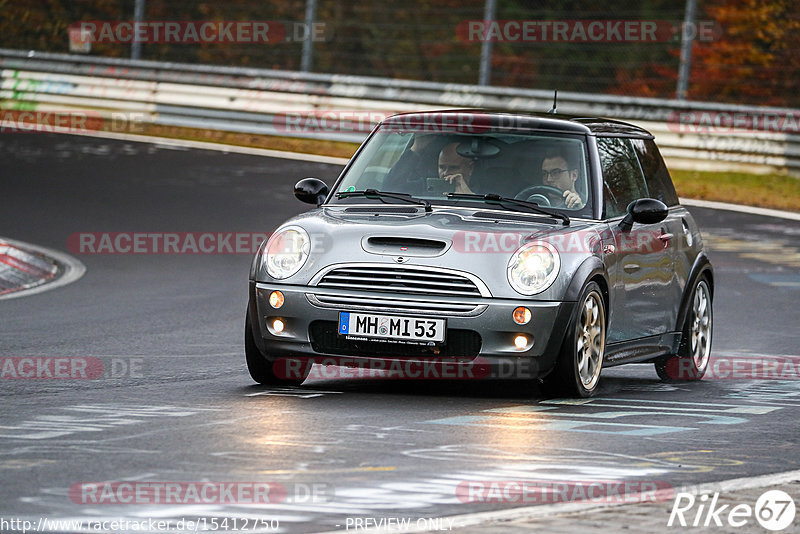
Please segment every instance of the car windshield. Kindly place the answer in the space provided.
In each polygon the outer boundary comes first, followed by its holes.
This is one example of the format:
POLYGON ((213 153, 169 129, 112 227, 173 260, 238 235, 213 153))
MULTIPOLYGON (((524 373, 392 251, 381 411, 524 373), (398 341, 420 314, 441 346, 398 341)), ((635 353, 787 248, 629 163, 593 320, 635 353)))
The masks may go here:
POLYGON ((485 207, 522 211, 519 205, 495 202, 488 206, 479 199, 463 198, 449 193, 492 195, 523 200, 578 216, 591 213, 591 189, 588 185, 587 162, 584 137, 576 135, 562 135, 541 132, 527 133, 509 133, 499 130, 478 133, 399 131, 395 128, 382 127, 368 141, 336 187, 336 194, 331 198, 332 203, 352 203, 399 202, 389 197, 378 197, 374 195, 342 195, 342 193, 372 190, 409 195, 436 205, 472 205, 481 204, 485 207))

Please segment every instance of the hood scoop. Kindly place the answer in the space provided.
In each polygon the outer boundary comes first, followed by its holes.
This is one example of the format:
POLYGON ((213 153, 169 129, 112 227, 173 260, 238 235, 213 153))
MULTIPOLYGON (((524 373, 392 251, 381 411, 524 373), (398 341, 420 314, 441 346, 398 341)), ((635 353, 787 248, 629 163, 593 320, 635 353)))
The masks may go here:
POLYGON ((422 257, 434 257, 443 254, 450 246, 452 242, 439 240, 388 236, 369 236, 362 239, 362 248, 369 253, 381 255, 422 257))

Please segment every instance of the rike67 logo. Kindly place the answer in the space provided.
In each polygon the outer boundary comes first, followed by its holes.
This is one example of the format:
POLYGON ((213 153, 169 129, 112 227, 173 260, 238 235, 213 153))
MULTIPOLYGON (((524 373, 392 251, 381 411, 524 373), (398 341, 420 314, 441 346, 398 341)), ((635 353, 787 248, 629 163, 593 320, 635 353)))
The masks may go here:
POLYGON ((782 490, 768 490, 757 499, 754 506, 744 503, 720 503, 720 495, 717 491, 713 495, 705 494, 698 496, 691 493, 681 492, 676 495, 668 521, 666 526, 697 527, 711 528, 716 527, 727 529, 746 527, 746 532, 753 532, 754 519, 761 527, 771 531, 781 531, 793 525, 796 511, 793 498, 782 490))

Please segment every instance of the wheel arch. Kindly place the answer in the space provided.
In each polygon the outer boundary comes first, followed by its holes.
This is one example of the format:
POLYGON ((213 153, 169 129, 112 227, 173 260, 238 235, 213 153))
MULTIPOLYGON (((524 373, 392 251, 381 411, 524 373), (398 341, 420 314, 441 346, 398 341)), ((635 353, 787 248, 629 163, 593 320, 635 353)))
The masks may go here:
POLYGON ((609 291, 608 282, 604 276, 599 273, 594 273, 588 282, 596 282, 600 288, 606 310, 607 317, 610 306, 610 295, 609 291))
POLYGON ((249 283, 249 294, 247 310, 247 317, 249 320, 252 333, 253 342, 260 352, 264 355, 265 351, 264 341, 261 335, 261 322, 259 316, 257 302, 256 298, 257 294, 255 281, 251 280, 249 283))
POLYGON ((577 301, 585 285, 591 281, 596 281, 601 288, 607 309, 609 308, 610 302, 610 297, 608 277, 607 271, 603 262, 598 256, 591 256, 582 262, 572 276, 572 278, 563 298, 564 301, 569 301, 573 302, 577 301))
POLYGON ((556 363, 557 357, 561 353, 566 336, 568 325, 572 323, 577 309, 577 302, 584 288, 589 282, 594 281, 600 286, 606 308, 606 319, 608 323, 610 310, 610 298, 607 272, 603 263, 598 257, 592 256, 583 261, 573 275, 569 285, 562 299, 562 306, 556 321, 563 327, 559 329, 560 336, 551 336, 541 361, 543 368, 549 370, 542 375, 547 376, 556 363))
MULTIPOLYGON (((567 294, 564 298, 565 303, 569 301, 569 314, 563 317, 565 328, 563 333, 558 341, 558 350, 553 352, 554 364, 549 373, 543 376, 545 391, 559 395, 565 392, 572 396, 577 396, 583 398, 593 395, 597 389, 599 381, 599 371, 592 381, 591 389, 587 390, 582 381, 580 370, 575 367, 576 363, 574 345, 580 335, 576 327, 580 319, 584 294, 589 295, 589 288, 596 295, 599 288, 601 305, 605 307, 605 324, 603 329, 607 332, 609 313, 608 303, 609 299, 609 285, 604 265, 599 258, 593 257, 586 260, 575 273, 567 294)), ((551 339, 550 344, 555 350, 555 340, 551 339)))
POLYGON ((714 274, 712 265, 705 252, 701 252, 696 259, 693 265, 684 290, 681 299, 677 320, 675 327, 675 331, 682 332, 685 321, 689 311, 690 301, 695 286, 702 277, 707 280, 713 304, 714 292, 714 274))

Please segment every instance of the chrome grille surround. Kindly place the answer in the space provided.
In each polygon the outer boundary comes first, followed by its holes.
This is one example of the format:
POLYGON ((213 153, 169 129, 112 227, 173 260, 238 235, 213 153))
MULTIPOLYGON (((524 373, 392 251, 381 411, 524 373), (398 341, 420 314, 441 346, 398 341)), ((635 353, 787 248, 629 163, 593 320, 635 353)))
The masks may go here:
POLYGON ((310 303, 318 307, 391 313, 411 313, 421 315, 475 316, 481 313, 488 307, 479 299, 492 297, 488 287, 477 277, 469 273, 436 267, 400 265, 381 263, 351 263, 331 265, 315 275, 309 284, 320 289, 306 295, 310 303))

